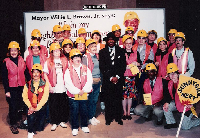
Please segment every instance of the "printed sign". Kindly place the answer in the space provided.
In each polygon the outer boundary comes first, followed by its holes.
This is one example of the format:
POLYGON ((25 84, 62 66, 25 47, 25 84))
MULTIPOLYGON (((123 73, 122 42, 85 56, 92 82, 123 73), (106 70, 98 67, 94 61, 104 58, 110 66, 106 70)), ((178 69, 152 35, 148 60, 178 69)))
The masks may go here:
MULTIPOLYGON (((125 32, 126 26, 128 24, 124 24, 125 20, 135 16, 137 15, 132 14, 134 12, 138 15, 139 21, 138 25, 135 26, 135 28, 138 27, 135 32, 135 39, 137 35, 137 31, 143 29, 147 31, 147 32, 151 30, 156 30, 158 34, 158 37, 165 37, 165 10, 162 8, 158 9, 151 9, 124 9, 106 10, 108 9, 102 10, 93 10, 71 11, 55 11, 33 12, 24 12, 24 21, 25 39, 25 43, 26 49, 30 45, 31 39, 31 33, 33 29, 39 29, 42 35, 41 44, 49 48, 48 42, 55 38, 52 31, 54 25, 60 25, 62 26, 68 23, 71 27, 71 35, 70 40, 75 41, 78 36, 78 29, 82 27, 86 29, 87 33, 87 39, 89 39, 93 30, 97 30, 101 33, 102 39, 107 35, 107 33, 112 31, 112 26, 117 23, 120 27, 122 36, 125 32), (131 14, 126 14, 130 12, 131 14)), ((129 25, 134 25, 133 23, 129 25)))
POLYGON ((177 92, 179 96, 180 102, 184 105, 193 104, 197 103, 200 99, 200 80, 190 77, 184 76, 185 75, 180 75, 179 78, 179 82, 177 92))

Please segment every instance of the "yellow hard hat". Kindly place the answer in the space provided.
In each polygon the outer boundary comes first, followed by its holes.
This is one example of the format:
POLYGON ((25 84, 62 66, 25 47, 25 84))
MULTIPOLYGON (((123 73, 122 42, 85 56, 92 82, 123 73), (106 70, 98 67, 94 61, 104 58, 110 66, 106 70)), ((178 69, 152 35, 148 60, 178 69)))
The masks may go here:
POLYGON ((171 63, 167 65, 167 74, 169 74, 175 72, 179 70, 176 64, 175 63, 171 63))
POLYGON ((63 45, 67 44, 71 44, 73 47, 73 42, 69 39, 64 39, 64 41, 62 43, 62 48, 63 46, 63 45))
POLYGON ((148 35, 145 30, 139 30, 137 34, 137 38, 138 36, 143 37, 147 37, 148 35))
POLYGON ((120 30, 121 29, 119 25, 117 24, 116 24, 112 26, 112 32, 115 31, 120 30))
POLYGON ((157 71, 157 70, 156 66, 152 63, 150 63, 146 65, 146 71, 149 70, 153 70, 157 71))
POLYGON ((78 55, 82 55, 80 51, 81 50, 79 50, 75 48, 70 51, 69 55, 70 59, 72 56, 78 55))
POLYGON ((63 26, 63 30, 66 30, 71 31, 71 29, 70 25, 66 24, 63 26))
POLYGON ((147 32, 149 33, 147 34, 154 33, 157 35, 157 32, 155 30, 151 30, 147 32))
POLYGON ((170 29, 170 32, 169 30, 168 34, 172 33, 176 34, 177 32, 177 30, 175 29, 170 29))
POLYGON ((40 70, 42 73, 43 71, 42 65, 37 63, 38 64, 34 64, 32 67, 31 71, 33 71, 35 69, 40 70))
POLYGON ((86 46, 87 48, 90 44, 95 43, 97 42, 93 39, 88 39, 86 42, 86 46))
POLYGON ((54 50, 60 49, 60 44, 58 43, 52 43, 50 47, 50 53, 53 49, 54 50))
POLYGON ((131 39, 133 38, 129 35, 124 35, 122 39, 123 44, 127 39, 131 38, 131 39))
POLYGON ((34 29, 31 34, 31 36, 36 37, 41 37, 41 34, 39 30, 38 29, 34 29))
POLYGON ((18 43, 15 41, 11 41, 8 46, 8 50, 11 48, 18 48, 20 51, 19 43, 18 43))
POLYGON ((161 37, 157 39, 157 47, 161 41, 166 41, 167 43, 167 40, 163 37, 161 37))
POLYGON ((185 36, 183 32, 178 32, 175 34, 175 38, 178 37, 180 37, 184 39, 185 42, 185 39, 186 41, 185 36))
POLYGON ((129 26, 128 26, 125 31, 134 31, 133 27, 129 26))
POLYGON ((78 31, 78 34, 82 34, 87 33, 85 29, 84 28, 80 28, 78 31))
POLYGON ((55 25, 53 28, 53 32, 59 32, 63 31, 62 27, 59 25, 55 25))
POLYGON ((76 44, 79 43, 85 43, 85 41, 83 37, 78 37, 76 40, 76 44))
POLYGON ((32 42, 31 40, 30 46, 40 46, 40 45, 39 41, 35 40, 33 40, 32 42))
POLYGON ((92 33, 92 34, 96 33, 100 33, 99 34, 101 33, 97 30, 94 30, 92 33))
POLYGON ((138 19, 138 23, 140 23, 140 20, 136 12, 132 11, 128 12, 127 12, 124 17, 124 24, 126 20, 137 19, 138 19))

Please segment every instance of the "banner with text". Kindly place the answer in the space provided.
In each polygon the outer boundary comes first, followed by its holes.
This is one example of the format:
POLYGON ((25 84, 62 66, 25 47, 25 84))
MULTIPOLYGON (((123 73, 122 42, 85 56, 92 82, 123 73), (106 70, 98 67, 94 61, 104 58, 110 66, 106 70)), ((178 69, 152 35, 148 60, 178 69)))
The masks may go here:
MULTIPOLYGON (((87 33, 87 39, 90 38, 91 34, 93 30, 99 30, 102 36, 102 38, 106 37, 106 34, 111 31, 114 24, 118 24, 121 28, 121 34, 124 34, 126 28, 124 24, 124 19, 127 12, 134 11, 139 16, 140 22, 138 26, 138 30, 145 29, 147 32, 151 30, 156 30, 158 34, 158 37, 165 37, 165 9, 161 8, 157 9, 123 9, 101 10, 97 10, 75 11, 55 11, 33 12, 24 12, 24 23, 25 41, 25 45, 27 49, 31 41, 31 33, 33 29, 40 29, 42 36, 41 44, 48 47, 48 40, 53 39, 54 37, 52 32, 53 26, 58 24, 62 26, 65 24, 69 24, 71 27, 71 38, 74 42, 78 35, 78 29, 82 27, 86 29, 87 33)), ((136 31, 135 36, 136 39, 137 33, 136 31)))

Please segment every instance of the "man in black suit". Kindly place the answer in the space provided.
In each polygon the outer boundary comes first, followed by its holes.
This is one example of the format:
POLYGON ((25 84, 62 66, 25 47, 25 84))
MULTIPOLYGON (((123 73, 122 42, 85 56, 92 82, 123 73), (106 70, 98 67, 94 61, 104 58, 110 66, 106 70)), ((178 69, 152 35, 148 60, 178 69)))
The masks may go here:
POLYGON ((103 92, 102 90, 103 96, 102 96, 104 103, 105 101, 105 115, 106 125, 110 125, 114 118, 115 120, 118 124, 123 125, 123 123, 121 119, 122 115, 122 96, 124 81, 124 73, 126 69, 126 62, 125 53, 124 49, 123 49, 116 45, 116 38, 114 34, 112 33, 108 33, 106 39, 106 45, 104 49, 100 50, 99 55, 99 64, 100 70, 103 75, 103 81, 102 86, 103 92))

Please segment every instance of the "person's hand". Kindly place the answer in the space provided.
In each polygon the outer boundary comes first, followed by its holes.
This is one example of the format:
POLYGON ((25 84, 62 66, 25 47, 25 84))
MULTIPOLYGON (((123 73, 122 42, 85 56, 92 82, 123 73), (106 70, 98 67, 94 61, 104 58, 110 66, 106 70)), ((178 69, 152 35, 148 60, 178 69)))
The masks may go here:
POLYGON ((53 87, 50 86, 49 89, 49 93, 53 93, 54 91, 53 87))
POLYGON ((155 62, 155 65, 158 66, 159 66, 159 62, 155 62))
POLYGON ((130 69, 132 68, 128 65, 127 64, 126 69, 130 69))
POLYGON ((10 98, 11 97, 10 92, 6 92, 5 96, 6 94, 6 97, 10 98))
POLYGON ((191 104, 185 106, 188 108, 192 108, 194 106, 191 104))
POLYGON ((30 108, 29 106, 28 115, 30 115, 36 111, 36 109, 31 106, 30 108))
POLYGON ((163 110, 166 112, 168 112, 169 103, 165 103, 163 106, 163 110))
POLYGON ((79 94, 81 97, 84 93, 84 91, 82 90, 80 90, 79 94))
POLYGON ((116 84, 118 82, 118 78, 117 77, 113 77, 111 81, 112 83, 116 84))

